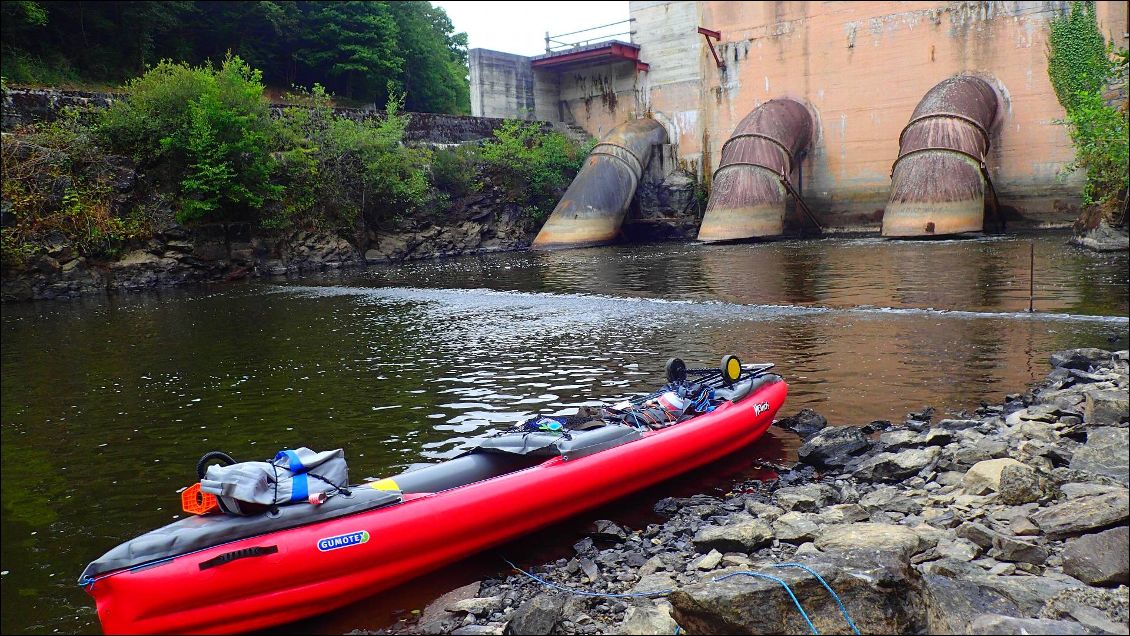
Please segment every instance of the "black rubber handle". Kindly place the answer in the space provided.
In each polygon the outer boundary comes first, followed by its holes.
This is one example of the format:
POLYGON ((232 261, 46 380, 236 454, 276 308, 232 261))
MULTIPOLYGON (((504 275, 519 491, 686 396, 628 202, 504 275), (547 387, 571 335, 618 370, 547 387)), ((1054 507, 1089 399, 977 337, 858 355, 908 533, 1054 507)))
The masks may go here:
POLYGON ((199 563, 199 569, 204 570, 222 565, 239 559, 264 556, 277 553, 278 549, 277 545, 259 546, 237 550, 223 554, 203 562, 199 563))

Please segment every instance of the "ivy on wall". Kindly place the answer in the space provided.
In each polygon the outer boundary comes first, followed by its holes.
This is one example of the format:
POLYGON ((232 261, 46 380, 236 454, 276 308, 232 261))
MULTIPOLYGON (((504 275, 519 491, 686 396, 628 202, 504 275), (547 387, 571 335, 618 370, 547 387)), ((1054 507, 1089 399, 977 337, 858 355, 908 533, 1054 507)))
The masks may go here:
POLYGON ((1048 73, 1055 92, 1067 115, 1063 123, 1067 125, 1076 151, 1075 160, 1067 169, 1085 169, 1086 175, 1083 197, 1085 204, 1100 204, 1108 216, 1113 216, 1126 196, 1128 181, 1128 114, 1125 104, 1118 108, 1104 102, 1104 91, 1109 80, 1125 74, 1126 50, 1114 53, 1099 30, 1093 2, 1074 2, 1069 13, 1049 21, 1048 73))

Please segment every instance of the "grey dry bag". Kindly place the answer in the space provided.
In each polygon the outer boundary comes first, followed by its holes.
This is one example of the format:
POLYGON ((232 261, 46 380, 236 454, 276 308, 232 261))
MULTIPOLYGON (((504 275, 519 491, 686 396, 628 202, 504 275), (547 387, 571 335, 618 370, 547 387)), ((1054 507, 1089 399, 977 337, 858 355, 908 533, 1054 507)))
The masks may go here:
POLYGON ((201 481, 201 491, 216 496, 224 512, 237 515, 257 514, 273 506, 311 501, 320 493, 332 494, 348 485, 348 471, 343 449, 317 452, 305 447, 294 450, 282 450, 270 461, 242 462, 226 466, 210 465, 201 481))

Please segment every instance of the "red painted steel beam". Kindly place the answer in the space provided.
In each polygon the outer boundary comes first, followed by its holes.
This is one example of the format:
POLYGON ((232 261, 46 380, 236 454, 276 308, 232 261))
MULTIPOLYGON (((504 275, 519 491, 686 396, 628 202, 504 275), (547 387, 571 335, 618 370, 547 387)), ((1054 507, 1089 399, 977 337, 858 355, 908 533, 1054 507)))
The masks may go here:
POLYGON ((580 63, 588 63, 606 60, 622 60, 635 62, 638 70, 648 70, 648 68, 639 69, 639 65, 649 66, 639 60, 639 49, 619 42, 609 42, 606 46, 580 51, 574 51, 534 60, 531 65, 535 68, 545 68, 550 69, 580 63))
POLYGON ((706 41, 718 67, 718 68, 722 69, 726 68, 726 65, 719 56, 710 38, 720 41, 721 37, 720 31, 711 30, 703 27, 698 27, 697 32, 705 36, 706 41))

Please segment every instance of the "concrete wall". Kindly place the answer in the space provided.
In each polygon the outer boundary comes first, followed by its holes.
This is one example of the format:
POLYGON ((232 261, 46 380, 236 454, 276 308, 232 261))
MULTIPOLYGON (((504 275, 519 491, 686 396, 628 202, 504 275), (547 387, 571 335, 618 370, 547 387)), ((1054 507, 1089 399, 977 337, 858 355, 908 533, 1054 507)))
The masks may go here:
MULTIPOLYGON (((695 109, 688 108, 693 81, 672 82, 681 89, 678 101, 658 98, 659 78, 651 77, 651 109, 681 119, 679 142, 681 157, 701 157, 704 174, 719 161, 721 146, 742 117, 764 101, 785 95, 808 103, 819 118, 815 146, 805 163, 804 195, 817 213, 836 226, 877 229, 889 190, 891 166, 898 153, 898 137, 922 95, 943 78, 964 72, 988 79, 1000 92, 1003 108, 988 163, 1003 204, 1012 206, 1034 223, 1061 222, 1070 218, 1077 203, 1081 176, 1062 174, 1074 153, 1064 128, 1054 122, 1063 115, 1046 73, 1046 20, 1064 10, 1066 2, 761 2, 757 3, 701 2, 701 25, 722 32, 722 42, 716 45, 727 67, 719 70, 706 49, 699 55, 702 71, 701 96, 695 109)), ((660 34, 653 48, 648 31, 640 27, 641 58, 658 68, 651 49, 672 46, 671 38, 660 34)), ((632 3, 633 16, 658 11, 658 3, 632 3)))
MULTIPOLYGON (((1055 122, 1064 116, 1046 73, 1047 20, 1068 10, 1069 2, 826 2, 804 1, 748 2, 651 0, 630 2, 634 41, 650 71, 636 71, 630 63, 616 62, 556 73, 535 72, 533 107, 524 98, 520 61, 504 54, 472 51, 472 102, 477 114, 500 116, 535 116, 539 119, 575 123, 597 138, 632 117, 652 116, 666 127, 682 167, 710 179, 722 146, 740 119, 760 104, 775 97, 791 97, 809 105, 818 121, 814 147, 803 164, 805 198, 827 224, 854 229, 878 229, 889 190, 891 166, 898 153, 898 136, 921 97, 938 82, 955 74, 973 74, 988 80, 1001 95, 1001 114, 987 161, 1002 202, 1030 224, 1062 224, 1072 219, 1078 207, 1082 175, 1064 173, 1074 154, 1064 127, 1055 122), (714 43, 726 66, 717 67, 698 26, 722 32, 721 41, 714 43)), ((1098 2, 1097 13, 1101 29, 1118 46, 1127 47, 1127 8, 1124 2, 1098 2)))
POLYGON ((473 117, 497 117, 531 120, 536 119, 534 74, 528 57, 484 49, 477 48, 469 50, 471 106, 473 117))

